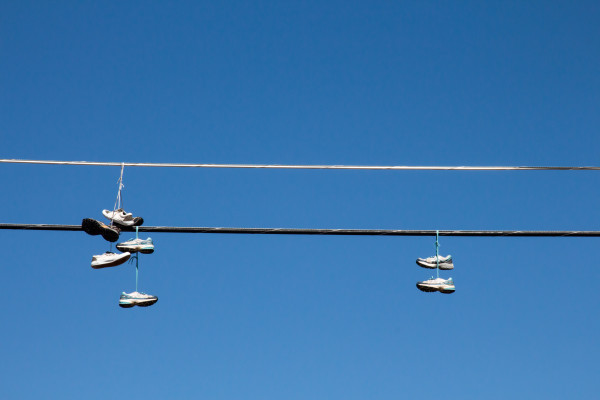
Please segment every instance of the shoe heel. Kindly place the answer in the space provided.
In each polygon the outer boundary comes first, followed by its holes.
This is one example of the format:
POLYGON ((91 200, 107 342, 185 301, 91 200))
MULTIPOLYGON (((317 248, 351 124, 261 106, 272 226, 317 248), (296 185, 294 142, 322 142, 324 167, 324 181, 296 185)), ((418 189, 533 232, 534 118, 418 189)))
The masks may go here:
POLYGON ((103 228, 102 233, 102 237, 106 240, 110 242, 114 242, 118 241, 120 233, 120 232, 117 227, 113 227, 113 229, 105 228, 103 228))

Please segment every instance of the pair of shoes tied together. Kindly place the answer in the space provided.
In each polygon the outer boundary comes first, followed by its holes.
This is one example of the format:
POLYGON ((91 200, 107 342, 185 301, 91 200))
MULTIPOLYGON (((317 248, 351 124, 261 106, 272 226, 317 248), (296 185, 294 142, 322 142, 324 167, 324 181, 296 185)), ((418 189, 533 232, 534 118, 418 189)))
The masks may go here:
POLYGON ((140 217, 135 217, 130 213, 126 213, 122 208, 115 211, 103 210, 102 212, 105 217, 110 220, 113 224, 109 225, 91 218, 86 218, 82 220, 82 229, 90 235, 101 235, 106 240, 110 242, 116 242, 119 238, 121 232, 121 228, 126 228, 143 225, 144 220, 140 217))

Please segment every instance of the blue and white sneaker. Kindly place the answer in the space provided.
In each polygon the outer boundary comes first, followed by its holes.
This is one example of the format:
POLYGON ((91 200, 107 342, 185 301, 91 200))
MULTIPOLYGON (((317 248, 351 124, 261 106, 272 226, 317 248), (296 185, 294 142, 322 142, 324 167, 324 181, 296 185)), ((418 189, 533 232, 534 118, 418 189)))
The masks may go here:
POLYGON ((158 297, 135 291, 137 292, 128 293, 122 292, 119 302, 119 306, 123 308, 130 308, 135 306, 146 307, 150 306, 154 304, 158 301, 158 297))
POLYGON ((429 257, 424 259, 419 257, 416 261, 417 264, 422 267, 432 269, 436 269, 439 261, 439 269, 444 270, 450 270, 454 268, 452 256, 450 255, 445 257, 440 255, 436 261, 436 256, 429 257))
POLYGON ((146 254, 150 254, 154 252, 154 247, 153 242, 151 238, 144 239, 146 240, 140 239, 131 239, 125 242, 119 243, 115 247, 122 252, 127 252, 131 253, 140 252, 146 254))
POLYGON ((418 282, 416 286, 420 290, 424 292, 433 292, 438 291, 447 294, 454 293, 455 289, 455 286, 452 278, 445 280, 442 278, 438 278, 434 279, 432 276, 432 279, 424 281, 418 282))

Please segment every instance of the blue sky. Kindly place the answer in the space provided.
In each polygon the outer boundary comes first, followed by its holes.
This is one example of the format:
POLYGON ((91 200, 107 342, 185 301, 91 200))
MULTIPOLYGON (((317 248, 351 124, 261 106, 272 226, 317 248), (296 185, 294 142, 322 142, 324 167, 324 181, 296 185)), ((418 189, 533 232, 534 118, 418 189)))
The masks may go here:
MULTIPOLYGON (((595 2, 459 2, 214 2, 40 3, 2 2, 0 32, 0 118, 1 158, 145 162, 420 165, 599 165, 599 5, 595 2)), ((108 250, 108 243, 80 232, 0 232, 4 250, 1 285, 0 398, 109 398, 113 397, 243 399, 540 398, 591 397, 596 391, 598 271, 593 262, 598 240, 569 238, 441 238, 441 253, 454 255, 456 293, 450 296, 420 293, 414 283, 431 275, 413 262, 435 251, 433 238, 331 237, 154 234, 155 254, 140 256, 140 289, 160 297, 152 308, 123 310, 117 306, 120 292, 134 290, 135 276, 132 265, 92 271, 90 257, 108 250)), ((598 229, 597 172, 448 172, 294 171, 125 168, 124 207, 151 225, 334 228, 444 229, 598 229)), ((3 164, 0 168, 2 222, 76 224, 86 217, 101 219, 101 209, 113 207, 119 168, 17 165, 3 164)))

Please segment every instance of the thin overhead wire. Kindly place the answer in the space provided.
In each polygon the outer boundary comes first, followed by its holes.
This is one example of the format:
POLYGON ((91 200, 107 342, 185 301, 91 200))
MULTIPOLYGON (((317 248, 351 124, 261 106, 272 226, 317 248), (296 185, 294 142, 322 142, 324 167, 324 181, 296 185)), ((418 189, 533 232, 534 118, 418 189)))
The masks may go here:
POLYGON ((384 166, 338 165, 287 165, 265 164, 209 164, 165 163, 142 163, 118 162, 65 161, 37 160, 0 159, 0 163, 27 164, 58 165, 85 166, 116 166, 139 167, 159 167, 182 168, 235 168, 258 169, 318 169, 341 170, 429 170, 433 171, 444 170, 467 171, 501 171, 552 170, 564 171, 581 170, 600 170, 599 166, 384 166))
MULTIPOLYGON (((516 230, 402 230, 376 229, 315 229, 281 228, 247 228, 225 227, 180 227, 158 226, 138 226, 139 232, 180 233, 211 233, 234 234, 264 234, 287 235, 332 235, 365 236, 435 236, 438 231, 440 236, 485 237, 600 237, 600 231, 538 231, 516 230)), ((4 223, 0 225, 0 229, 19 230, 70 231, 82 231, 81 225, 26 224, 16 224, 4 223)), ((125 228, 121 231, 134 232, 134 228, 125 228)))

